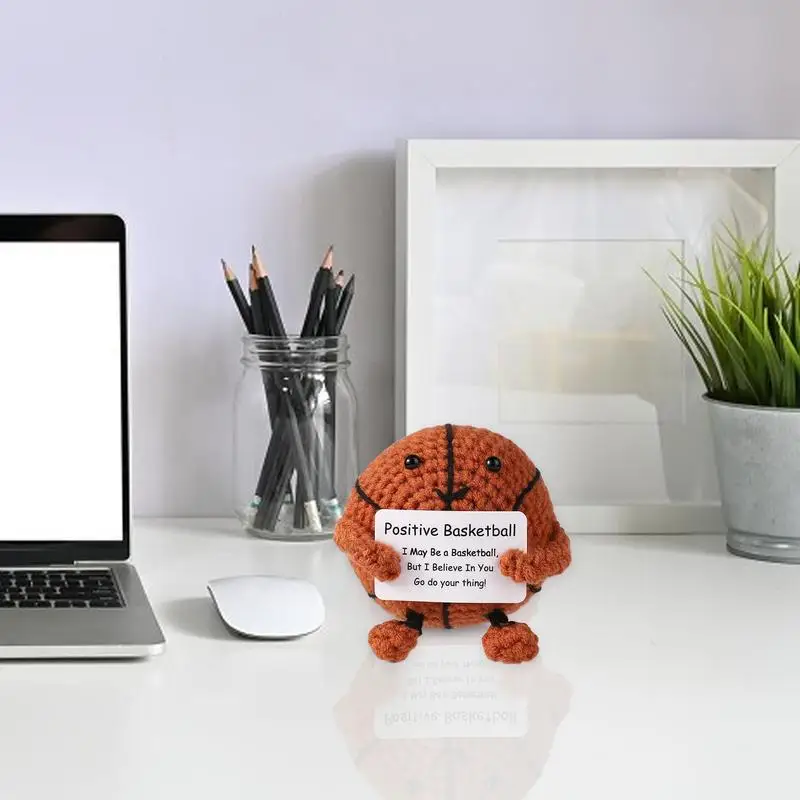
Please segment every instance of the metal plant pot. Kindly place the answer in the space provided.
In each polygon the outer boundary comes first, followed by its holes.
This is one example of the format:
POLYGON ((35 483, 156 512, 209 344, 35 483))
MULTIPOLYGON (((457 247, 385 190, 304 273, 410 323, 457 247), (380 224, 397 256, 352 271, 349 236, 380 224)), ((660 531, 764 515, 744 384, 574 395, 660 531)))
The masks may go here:
POLYGON ((727 545, 730 552, 741 556, 770 561, 800 564, 800 410, 739 405, 717 401, 707 398, 721 496, 723 517, 727 528, 727 545))

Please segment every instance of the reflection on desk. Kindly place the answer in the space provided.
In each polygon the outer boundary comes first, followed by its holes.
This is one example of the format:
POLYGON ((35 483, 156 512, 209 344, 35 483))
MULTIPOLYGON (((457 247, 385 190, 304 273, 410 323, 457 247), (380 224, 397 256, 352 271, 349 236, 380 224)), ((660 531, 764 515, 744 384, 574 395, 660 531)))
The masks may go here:
POLYGON ((350 687, 334 709, 335 720, 357 769, 382 797, 403 800, 495 797, 510 800, 525 797, 542 774, 559 726, 568 711, 572 691, 566 679, 550 671, 540 662, 511 667, 487 661, 480 646, 422 643, 401 665, 387 664, 369 656, 362 665, 350 687))
POLYGON ((0 703, 4 735, 0 752, 0 800, 35 797, 81 800, 94 795, 115 800, 272 800, 377 800, 465 800, 584 800, 797 800, 796 742, 800 733, 800 648, 797 644, 798 568, 734 558, 726 553, 723 536, 574 536, 574 566, 519 614, 541 637, 542 651, 534 662, 513 666, 489 663, 480 651, 479 629, 427 630, 406 663, 379 663, 368 648, 366 632, 387 616, 365 596, 347 561, 331 542, 304 546, 268 542, 245 535, 234 520, 137 521, 133 556, 169 641, 165 655, 139 663, 0 663, 0 703), (327 607, 326 623, 315 634, 285 643, 246 640, 227 633, 205 589, 209 577, 268 573, 306 578, 319 587, 327 607))

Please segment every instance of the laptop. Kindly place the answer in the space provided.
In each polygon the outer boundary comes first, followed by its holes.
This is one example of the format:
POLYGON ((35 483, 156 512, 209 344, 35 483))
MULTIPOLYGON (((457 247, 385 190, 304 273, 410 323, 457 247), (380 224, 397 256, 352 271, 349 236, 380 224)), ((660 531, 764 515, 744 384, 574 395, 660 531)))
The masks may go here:
POLYGON ((125 224, 113 215, 0 215, 0 536, 0 659, 95 658, 137 658, 158 654, 166 641, 134 567, 130 563, 130 516, 125 224))

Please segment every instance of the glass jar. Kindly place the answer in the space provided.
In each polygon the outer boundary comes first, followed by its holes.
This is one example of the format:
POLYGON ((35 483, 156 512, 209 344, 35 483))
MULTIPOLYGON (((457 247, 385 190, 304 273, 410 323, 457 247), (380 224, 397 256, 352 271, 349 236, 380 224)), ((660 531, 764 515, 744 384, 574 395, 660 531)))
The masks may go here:
POLYGON ((236 514, 246 531, 263 538, 296 541, 330 538, 357 477, 356 398, 348 373, 348 346, 346 335, 315 338, 290 337, 282 338, 253 335, 243 338, 242 372, 235 392, 234 448, 234 501, 236 514))

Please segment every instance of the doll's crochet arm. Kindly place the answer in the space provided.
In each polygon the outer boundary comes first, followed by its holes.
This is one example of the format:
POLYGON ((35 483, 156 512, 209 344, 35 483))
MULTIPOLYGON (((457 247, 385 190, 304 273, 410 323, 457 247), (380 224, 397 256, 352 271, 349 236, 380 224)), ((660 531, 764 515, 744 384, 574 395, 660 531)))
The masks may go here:
POLYGON ((364 570, 375 579, 385 581, 392 580, 400 574, 400 554, 388 545, 374 540, 372 533, 353 520, 344 516, 337 524, 334 535, 334 540, 337 545, 349 558, 352 563, 364 570))
POLYGON ((545 579, 559 574, 565 571, 571 562, 571 551, 570 542, 565 532, 558 522, 554 522, 554 530, 546 543, 532 552, 527 552, 520 550, 512 550, 505 553, 500 560, 500 570, 503 575, 512 578, 515 582, 533 585, 540 585, 545 579))
POLYGON ((563 573, 569 566, 571 562, 571 550, 570 541, 560 524, 556 520, 553 532, 543 551, 544 559, 544 565, 548 568, 547 577, 551 577, 563 573))

